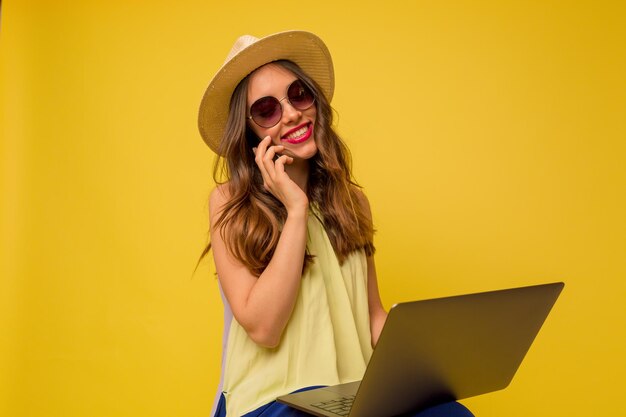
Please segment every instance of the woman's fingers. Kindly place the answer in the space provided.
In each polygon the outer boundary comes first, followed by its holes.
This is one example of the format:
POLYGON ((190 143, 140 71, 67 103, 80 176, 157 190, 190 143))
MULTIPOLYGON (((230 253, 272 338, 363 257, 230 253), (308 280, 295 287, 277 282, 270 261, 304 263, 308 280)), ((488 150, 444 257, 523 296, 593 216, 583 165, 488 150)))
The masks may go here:
POLYGON ((265 154, 262 158, 265 168, 269 175, 273 177, 275 169, 275 157, 277 153, 283 150, 283 147, 279 145, 269 146, 265 154))
POLYGON ((293 158, 286 155, 281 155, 276 159, 275 164, 275 170, 277 174, 281 174, 285 172, 285 165, 289 165, 293 162, 293 158))
POLYGON ((260 171, 265 184, 267 184, 270 179, 264 162, 264 158, 267 152, 267 148, 272 139, 268 136, 267 136, 259 143, 258 147, 254 148, 255 156, 255 161, 260 171))
POLYGON ((257 148, 253 148, 255 155, 255 161, 259 168, 264 181, 265 188, 275 194, 277 190, 275 189, 277 181, 277 173, 284 174, 284 164, 293 162, 293 158, 283 155, 276 155, 284 150, 284 146, 280 145, 271 145, 271 138, 267 135, 259 144, 257 148), (283 162, 278 162, 279 159, 283 159, 283 162), (280 164, 280 169, 276 169, 280 164))
POLYGON ((254 148, 255 152, 255 160, 256 158, 258 163, 259 162, 259 158, 263 156, 264 155, 269 144, 271 140, 272 139, 268 136, 267 136, 261 140, 256 148, 254 148))

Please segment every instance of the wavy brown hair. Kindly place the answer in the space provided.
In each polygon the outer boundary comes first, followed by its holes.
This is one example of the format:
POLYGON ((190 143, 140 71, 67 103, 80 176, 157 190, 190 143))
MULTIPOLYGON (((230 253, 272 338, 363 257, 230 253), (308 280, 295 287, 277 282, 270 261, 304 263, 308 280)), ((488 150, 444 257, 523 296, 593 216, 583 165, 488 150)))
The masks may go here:
MULTIPOLYGON (((255 162, 252 147, 257 146, 259 139, 246 124, 248 76, 238 84, 231 97, 228 118, 218 151, 222 157, 216 160, 213 171, 216 184, 227 184, 230 199, 220 209, 220 214, 215 224, 230 254, 257 276, 263 272, 274 254, 287 213, 283 204, 264 188, 262 176, 255 162)), ((310 88, 314 95, 317 113, 314 130, 318 152, 310 160, 307 196, 315 214, 323 224, 339 261, 343 262, 351 252, 363 249, 368 256, 374 254, 373 235, 373 225, 359 185, 352 179, 350 154, 345 144, 332 128, 333 118, 332 108, 318 84, 293 62, 281 60, 274 62, 290 71, 310 88)), ((303 267, 303 271, 313 258, 307 251, 303 267)), ((210 241, 201 255, 201 259, 210 251, 210 241)))

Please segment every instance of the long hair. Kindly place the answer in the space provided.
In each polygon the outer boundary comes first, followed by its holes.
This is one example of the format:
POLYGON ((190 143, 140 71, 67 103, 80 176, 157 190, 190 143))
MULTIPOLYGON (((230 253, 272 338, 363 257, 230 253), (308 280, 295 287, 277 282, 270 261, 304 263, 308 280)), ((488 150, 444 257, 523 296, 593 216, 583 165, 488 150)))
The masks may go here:
MULTIPOLYGON (((230 198, 223 207, 215 223, 229 253, 257 276, 263 272, 274 254, 287 213, 282 203, 263 187, 263 179, 255 162, 252 147, 257 145, 259 140, 246 124, 248 76, 241 81, 232 94, 227 122, 219 147, 219 155, 224 156, 216 160, 213 171, 214 180, 218 184, 227 184, 230 198)), ((341 263, 354 251, 363 249, 368 256, 374 254, 373 235, 373 226, 358 185, 352 178, 350 154, 345 144, 332 128, 333 116, 331 107, 318 84, 291 61, 282 60, 274 62, 289 70, 309 87, 315 96, 316 114, 314 133, 318 152, 310 160, 309 178, 307 186, 308 198, 314 213, 323 224, 336 255, 341 263)), ((313 258, 307 251, 303 267, 303 271, 313 258)), ((209 252, 211 246, 209 242, 200 258, 209 252)))

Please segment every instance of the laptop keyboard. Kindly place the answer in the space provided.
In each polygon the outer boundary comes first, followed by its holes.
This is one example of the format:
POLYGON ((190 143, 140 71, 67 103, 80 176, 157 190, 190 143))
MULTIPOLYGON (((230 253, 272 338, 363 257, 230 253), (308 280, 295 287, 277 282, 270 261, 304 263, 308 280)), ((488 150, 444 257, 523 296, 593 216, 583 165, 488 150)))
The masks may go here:
POLYGON ((333 400, 316 403, 311 405, 313 406, 338 415, 341 416, 347 416, 349 413, 353 402, 355 397, 354 395, 350 396, 346 396, 338 398, 333 400))

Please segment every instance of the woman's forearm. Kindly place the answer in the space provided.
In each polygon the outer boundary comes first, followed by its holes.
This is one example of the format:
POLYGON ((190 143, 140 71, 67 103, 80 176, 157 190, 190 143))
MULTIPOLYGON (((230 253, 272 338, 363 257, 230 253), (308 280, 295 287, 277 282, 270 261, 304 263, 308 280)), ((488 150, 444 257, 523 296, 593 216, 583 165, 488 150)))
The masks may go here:
POLYGON ((306 246, 308 209, 289 213, 280 236, 274 255, 266 268, 251 288, 242 310, 240 314, 245 323, 241 323, 255 342, 267 347, 273 347, 278 344, 283 331, 292 313, 299 291, 306 246))

